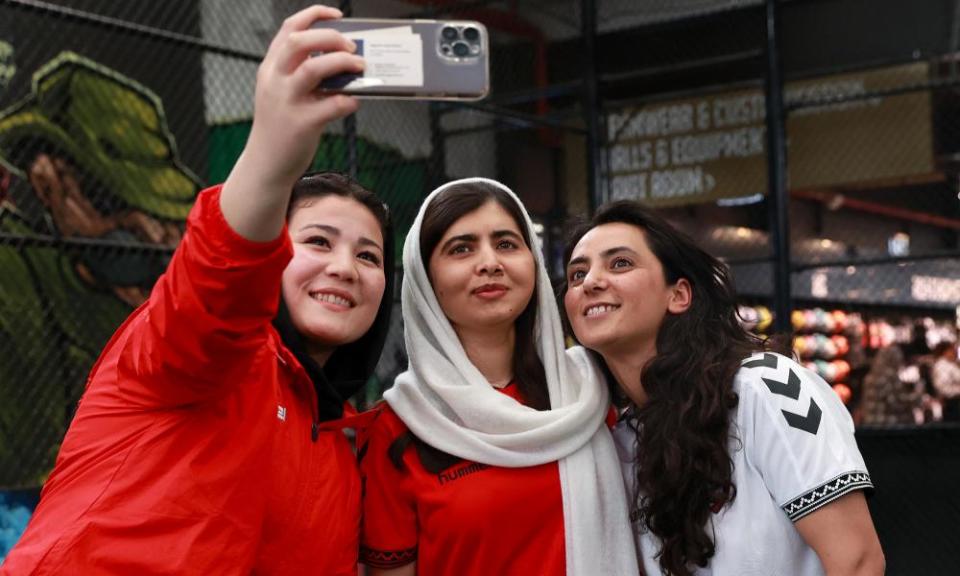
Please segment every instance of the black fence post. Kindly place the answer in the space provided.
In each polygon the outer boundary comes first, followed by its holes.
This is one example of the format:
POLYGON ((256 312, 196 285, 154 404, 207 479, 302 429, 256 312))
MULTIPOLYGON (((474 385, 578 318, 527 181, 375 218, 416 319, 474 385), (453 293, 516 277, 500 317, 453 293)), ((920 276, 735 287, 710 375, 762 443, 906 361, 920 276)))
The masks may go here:
POLYGON ((601 162, 602 157, 601 144, 602 140, 601 125, 601 117, 602 111, 598 83, 596 51, 597 7, 595 0, 581 0, 581 20, 583 44, 583 112, 587 130, 587 166, 589 205, 591 215, 603 201, 603 192, 601 162))
POLYGON ((767 71, 765 79, 765 94, 768 156, 768 197, 770 236, 773 249, 774 287, 773 293, 774 327, 777 332, 785 332, 790 329, 791 299, 791 269, 789 235, 789 193, 787 189, 787 162, 782 70, 779 49, 779 20, 777 0, 766 0, 766 51, 767 71))
MULTIPOLYGON (((357 135, 356 112, 344 118, 344 136, 346 148, 346 157, 347 171, 350 177, 356 179, 359 171, 358 163, 357 144, 357 135)), ((350 17, 352 14, 352 4, 351 0, 341 0, 339 7, 344 17, 350 17)))
POLYGON ((427 179, 428 187, 424 194, 444 183, 446 179, 446 135, 441 124, 441 118, 443 114, 442 104, 432 101, 429 105, 429 121, 431 140, 431 145, 427 168, 427 179))

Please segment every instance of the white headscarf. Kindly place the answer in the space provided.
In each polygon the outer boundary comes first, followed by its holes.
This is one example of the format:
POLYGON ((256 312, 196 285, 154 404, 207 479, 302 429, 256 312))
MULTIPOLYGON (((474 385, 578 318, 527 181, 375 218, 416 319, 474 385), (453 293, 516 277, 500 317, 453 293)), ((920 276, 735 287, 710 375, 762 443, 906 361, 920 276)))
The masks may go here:
POLYGON ((447 183, 429 194, 408 234, 403 253, 402 307, 409 367, 383 396, 412 433, 429 445, 460 458, 500 467, 528 467, 558 460, 563 500, 567 574, 571 576, 632 575, 639 572, 618 456, 604 421, 609 405, 608 392, 599 371, 583 348, 565 349, 559 313, 530 218, 513 192, 498 182, 482 178, 470 178, 447 183), (552 410, 538 412, 495 390, 470 360, 437 300, 420 255, 420 231, 425 210, 439 193, 451 186, 478 182, 506 191, 521 209, 537 268, 535 340, 545 371, 552 410))

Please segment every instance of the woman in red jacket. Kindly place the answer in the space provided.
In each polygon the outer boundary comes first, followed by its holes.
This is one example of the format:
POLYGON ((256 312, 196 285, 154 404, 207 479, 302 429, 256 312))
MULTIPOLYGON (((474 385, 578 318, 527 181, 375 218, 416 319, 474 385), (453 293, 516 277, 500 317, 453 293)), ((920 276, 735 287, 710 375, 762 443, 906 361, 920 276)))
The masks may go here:
POLYGON ((354 111, 357 102, 344 96, 317 99, 312 90, 326 76, 363 69, 352 43, 334 31, 309 28, 317 20, 340 17, 335 9, 315 6, 288 18, 273 41, 258 73, 255 119, 248 144, 226 183, 201 193, 190 216, 184 237, 148 302, 132 314, 102 351, 29 528, 0 569, 0 574, 56 573, 91 574, 356 574, 361 486, 354 456, 342 429, 353 415, 343 402, 368 378, 382 346, 388 322, 393 250, 386 209, 371 193, 343 176, 328 173, 297 179, 310 162, 325 123, 354 111))

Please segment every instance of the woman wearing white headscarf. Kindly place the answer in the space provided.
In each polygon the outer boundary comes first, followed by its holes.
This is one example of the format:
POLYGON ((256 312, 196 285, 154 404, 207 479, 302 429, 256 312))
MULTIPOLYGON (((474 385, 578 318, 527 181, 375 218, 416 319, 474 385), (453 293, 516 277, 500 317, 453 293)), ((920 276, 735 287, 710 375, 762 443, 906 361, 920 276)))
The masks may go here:
POLYGON ((624 575, 638 572, 616 452, 605 421, 609 409, 608 394, 598 371, 581 348, 565 351, 559 314, 530 220, 514 193, 496 181, 474 178, 447 183, 428 196, 408 235, 404 249, 402 299, 409 367, 385 394, 386 401, 361 446, 365 493, 361 558, 375 574, 491 574, 624 575))

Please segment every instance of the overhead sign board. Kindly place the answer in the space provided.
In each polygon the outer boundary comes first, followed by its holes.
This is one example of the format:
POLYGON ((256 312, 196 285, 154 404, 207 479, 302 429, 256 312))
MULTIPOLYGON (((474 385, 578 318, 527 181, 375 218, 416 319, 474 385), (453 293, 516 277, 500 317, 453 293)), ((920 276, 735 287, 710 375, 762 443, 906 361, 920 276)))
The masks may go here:
MULTIPOLYGON (((607 115, 607 148, 605 171, 609 179, 609 195, 612 199, 637 198, 654 205, 677 205, 767 193, 765 98, 760 89, 734 91, 619 110, 607 115)), ((787 83, 784 93, 788 103, 836 98, 837 103, 797 109, 789 114, 787 122, 789 187, 794 188, 817 188, 932 173, 933 169, 933 146, 930 94, 926 90, 881 97, 859 97, 901 86, 920 84, 928 80, 928 67, 925 62, 896 67, 787 83)))

